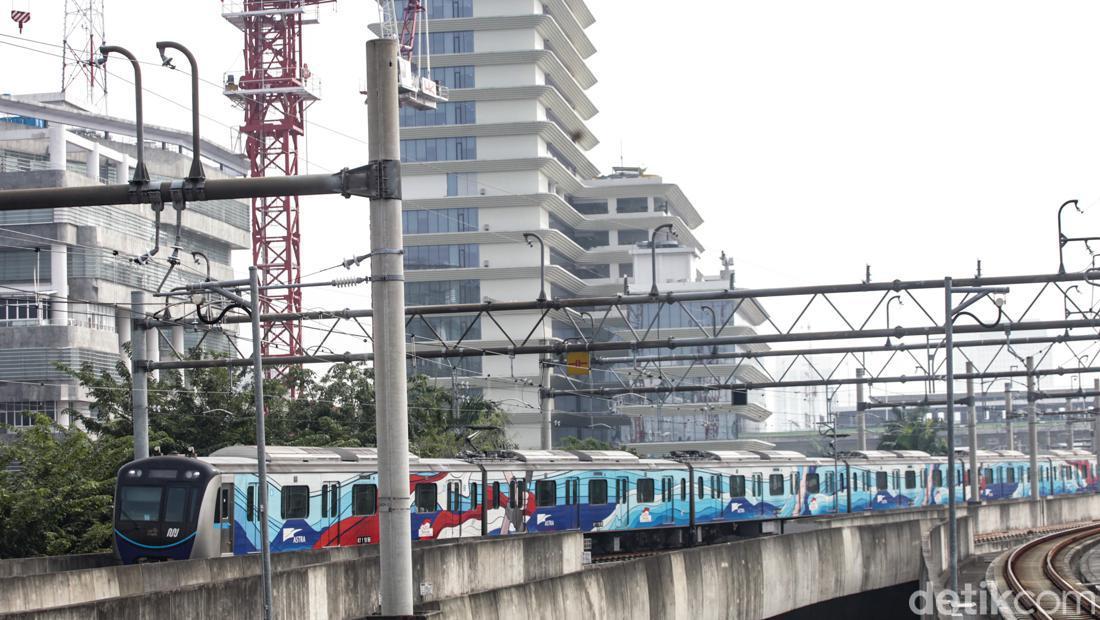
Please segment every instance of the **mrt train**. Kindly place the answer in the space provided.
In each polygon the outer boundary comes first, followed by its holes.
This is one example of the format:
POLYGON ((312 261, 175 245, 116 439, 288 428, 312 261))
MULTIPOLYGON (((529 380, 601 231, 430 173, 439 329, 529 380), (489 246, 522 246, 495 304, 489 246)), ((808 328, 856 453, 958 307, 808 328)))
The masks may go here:
MULTIPOLYGON (((806 457, 791 451, 676 451, 664 459, 649 459, 618 451, 529 451, 517 450, 452 459, 422 459, 410 454, 411 533, 414 541, 572 530, 583 531, 591 539, 594 553, 667 547, 712 540, 783 520, 840 513, 858 513, 945 504, 949 499, 947 459, 916 451, 857 451, 836 460, 806 457)), ((374 448, 268 447, 268 489, 259 489, 255 447, 237 446, 216 451, 208 457, 157 456, 131 462, 120 469, 116 491, 114 525, 116 554, 125 563, 257 553, 264 535, 275 552, 378 543, 379 538, 377 452, 374 448), (266 524, 260 521, 259 493, 267 492, 269 512, 266 524)), ((1015 451, 977 452, 978 473, 970 472, 966 451, 960 449, 953 493, 958 501, 970 500, 970 476, 978 475, 981 501, 1005 500, 1030 496, 1028 456, 1015 451)), ((1080 450, 1054 450, 1039 457, 1039 491, 1044 496, 1098 491, 1094 455, 1080 450)))

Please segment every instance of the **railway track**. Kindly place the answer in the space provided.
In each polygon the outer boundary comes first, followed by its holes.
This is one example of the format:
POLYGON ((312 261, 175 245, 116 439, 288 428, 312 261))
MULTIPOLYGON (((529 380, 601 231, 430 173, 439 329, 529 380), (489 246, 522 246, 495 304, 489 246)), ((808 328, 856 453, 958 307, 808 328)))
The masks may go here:
POLYGON ((1073 620, 1081 618, 1100 618, 1100 606, 1095 595, 1085 587, 1075 575, 1069 564, 1067 550, 1091 538, 1100 537, 1100 525, 1093 524, 1040 537, 1011 551, 1005 564, 1004 577, 1018 605, 1031 613, 1031 617, 1047 620, 1073 620))

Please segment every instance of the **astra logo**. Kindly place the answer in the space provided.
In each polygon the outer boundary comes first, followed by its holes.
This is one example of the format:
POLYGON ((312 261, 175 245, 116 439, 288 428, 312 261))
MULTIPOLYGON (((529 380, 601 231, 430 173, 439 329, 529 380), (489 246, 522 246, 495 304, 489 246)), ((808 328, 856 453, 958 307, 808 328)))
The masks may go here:
POLYGON ((282 531, 282 542, 305 543, 305 536, 297 535, 302 530, 299 528, 284 528, 282 531))

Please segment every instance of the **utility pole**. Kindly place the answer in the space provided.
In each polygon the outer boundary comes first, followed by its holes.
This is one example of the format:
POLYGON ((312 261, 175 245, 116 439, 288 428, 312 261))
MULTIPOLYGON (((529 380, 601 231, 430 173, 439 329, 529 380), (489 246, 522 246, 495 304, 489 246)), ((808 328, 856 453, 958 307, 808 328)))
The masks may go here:
POLYGON ((957 524, 956 499, 956 463, 954 433, 954 391, 953 387, 954 377, 953 354, 953 283, 951 277, 945 277, 944 282, 945 312, 944 331, 945 335, 946 391, 946 407, 945 411, 947 434, 948 479, 949 561, 949 587, 951 591, 958 592, 957 524))
MULTIPOLYGON (((977 463, 977 439, 976 408, 974 390, 974 381, 972 377, 968 377, 966 381, 968 412, 968 432, 970 480, 970 501, 975 503, 980 502, 979 474, 977 463)), ((968 375, 973 374, 974 370, 972 362, 968 361, 966 365, 966 371, 968 375)))
POLYGON ((1096 457, 1096 467, 1095 472, 1100 476, 1100 379, 1094 379, 1094 391, 1098 393, 1094 396, 1093 413, 1094 417, 1093 422, 1093 452, 1096 457))
POLYGON ((132 382, 132 414, 134 441, 134 460, 149 458, 148 382, 146 366, 146 329, 144 325, 144 311, 146 304, 145 293, 141 291, 131 291, 131 322, 132 382))
MULTIPOLYGON (((410 513, 408 421, 406 363, 403 245, 401 218, 400 175, 387 184, 397 191, 386 197, 372 198, 370 205, 371 276, 377 409, 378 419, 380 544, 382 611, 383 616, 409 616, 413 614, 413 581, 410 513)), ((400 161, 398 83, 398 40, 382 38, 366 42, 368 109, 368 157, 370 162, 382 165, 400 161)))
POLYGON ((263 619, 270 620, 273 616, 273 593, 270 545, 267 529, 269 509, 267 476, 265 414, 263 385, 264 375, 262 362, 263 352, 262 340, 263 334, 260 318, 261 306, 259 291, 259 279, 257 269, 254 265, 249 267, 249 277, 251 322, 253 346, 253 366, 254 404, 256 420, 256 436, 259 494, 259 521, 262 525, 260 529, 261 547, 261 570, 263 586, 263 619))
POLYGON ((553 401, 550 395, 553 368, 548 355, 540 356, 540 374, 539 403, 541 418, 541 426, 540 447, 544 450, 552 450, 552 419, 553 401))
POLYGON ((1031 486, 1031 498, 1033 502, 1039 501, 1041 492, 1038 465, 1038 424, 1035 400, 1035 382, 1033 357, 1029 356, 1026 358, 1027 380, 1028 432, 1029 436, 1029 462, 1031 486))
POLYGON ((1067 449, 1072 450, 1074 449, 1073 418, 1071 413, 1073 405, 1073 398, 1066 398, 1066 425, 1068 437, 1067 440, 1067 449))
POLYGON ((1013 412, 1013 400, 1011 390, 1011 381, 1005 381, 1005 421, 1007 437, 1007 450, 1015 450, 1014 434, 1012 422, 1013 412))
MULTIPOLYGON (((858 450, 867 450, 866 421, 866 413, 864 409, 864 384, 861 382, 856 384, 856 415, 857 437, 858 450)), ((864 376, 864 368, 856 368, 856 378, 859 379, 864 376)))

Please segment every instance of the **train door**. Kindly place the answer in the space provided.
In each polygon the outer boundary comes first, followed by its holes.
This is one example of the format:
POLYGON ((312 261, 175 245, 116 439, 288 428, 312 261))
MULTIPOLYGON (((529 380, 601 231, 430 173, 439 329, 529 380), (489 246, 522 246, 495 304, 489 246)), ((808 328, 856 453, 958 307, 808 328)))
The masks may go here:
POLYGON ((662 511, 662 523, 667 524, 673 524, 675 521, 676 497, 673 477, 669 476, 662 477, 661 492, 661 501, 668 507, 662 511))
POLYGON ((260 549, 262 543, 259 538, 260 533, 262 529, 260 526, 260 498, 258 490, 260 486, 255 482, 247 484, 246 493, 246 518, 243 525, 244 529, 243 531, 244 537, 253 543, 256 550, 260 549))
POLYGON ((625 477, 619 477, 616 482, 616 501, 621 506, 620 510, 623 517, 623 523, 630 524, 629 518, 630 514, 629 479, 625 477))
POLYGON ((325 546, 338 546, 340 539, 340 483, 335 481, 330 481, 322 483, 321 500, 321 519, 319 527, 321 535, 321 540, 325 541, 325 546))
POLYGON ((580 482, 578 477, 568 477, 565 482, 565 501, 567 506, 569 506, 568 513, 570 521, 567 525, 567 529, 576 529, 580 528, 580 510, 581 506, 580 497, 580 482))
POLYGON ((233 530, 234 506, 234 483, 223 483, 218 494, 215 526, 219 533, 219 550, 221 554, 233 554, 233 530))
POLYGON ((756 511, 759 515, 764 515, 764 492, 763 473, 754 473, 752 476, 752 494, 756 501, 755 507, 756 511))

